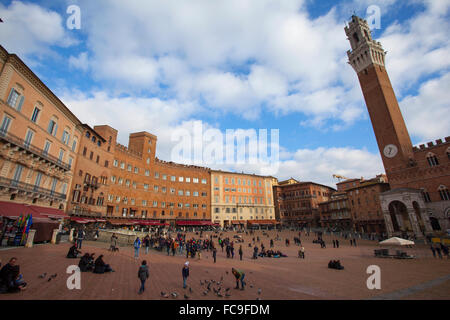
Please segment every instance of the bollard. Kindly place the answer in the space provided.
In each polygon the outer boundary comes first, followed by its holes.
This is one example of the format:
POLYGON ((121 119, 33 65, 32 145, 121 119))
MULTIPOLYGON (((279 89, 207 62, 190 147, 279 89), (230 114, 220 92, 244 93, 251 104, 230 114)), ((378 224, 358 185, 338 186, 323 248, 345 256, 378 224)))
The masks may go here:
POLYGON ((33 246, 34 239, 36 231, 35 229, 30 229, 28 234, 27 239, 25 246, 27 248, 32 248, 33 246))
POLYGON ((51 242, 51 244, 56 244, 56 239, 59 232, 59 229, 54 229, 53 232, 51 242))

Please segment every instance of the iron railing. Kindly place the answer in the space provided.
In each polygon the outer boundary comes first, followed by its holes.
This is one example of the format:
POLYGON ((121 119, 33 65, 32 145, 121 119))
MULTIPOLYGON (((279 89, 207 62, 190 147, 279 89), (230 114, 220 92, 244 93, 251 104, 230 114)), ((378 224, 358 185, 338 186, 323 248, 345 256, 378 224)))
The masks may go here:
POLYGON ((66 199, 66 195, 61 193, 56 192, 52 190, 47 189, 34 185, 14 180, 2 177, 0 177, 0 186, 4 187, 37 194, 42 195, 56 199, 64 200, 66 199))
POLYGON ((48 161, 67 171, 70 171, 71 165, 65 163, 57 158, 53 156, 48 154, 48 152, 30 144, 30 143, 14 135, 3 130, 0 130, 0 138, 27 151, 48 161))

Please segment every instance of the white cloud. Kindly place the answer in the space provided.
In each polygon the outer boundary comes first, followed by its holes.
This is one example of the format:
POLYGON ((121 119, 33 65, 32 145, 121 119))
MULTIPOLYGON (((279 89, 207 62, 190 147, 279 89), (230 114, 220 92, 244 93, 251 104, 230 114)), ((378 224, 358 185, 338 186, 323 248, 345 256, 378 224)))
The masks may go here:
POLYGON ((77 42, 68 35, 63 25, 63 21, 60 15, 53 11, 45 9, 38 5, 13 1, 8 7, 0 4, 0 10, 4 23, 1 24, 0 31, 0 41, 6 49, 22 56, 26 56, 30 54, 35 54, 39 56, 50 53, 49 46, 56 45, 66 47, 74 44, 77 42))
POLYGON ((450 86, 450 72, 443 76, 428 81, 420 86, 418 95, 414 96, 407 96, 401 101, 400 106, 410 133, 411 132, 422 141, 431 141, 440 138, 446 137, 450 134, 449 130, 450 118, 450 94, 449 90, 450 86))
POLYGON ((89 62, 88 53, 86 52, 82 52, 77 56, 79 57, 70 56, 69 59, 69 66, 75 68, 75 69, 79 69, 86 72, 89 68, 89 62))
MULTIPOLYGON (((336 182, 331 175, 338 174, 350 178, 358 178, 363 177, 367 179, 384 172, 380 155, 371 153, 366 150, 347 147, 343 148, 326 148, 320 147, 315 149, 300 149, 295 152, 283 155, 282 159, 279 164, 279 171, 273 175, 280 180, 287 179, 291 177, 301 181, 311 181, 327 185, 336 188, 336 182)), ((228 165, 225 169, 237 172, 242 172, 260 174, 260 165, 228 165)), ((224 166, 220 167, 216 169, 224 169, 224 166)))
POLYGON ((387 69, 397 95, 399 99, 404 95, 407 90, 415 86, 423 77, 431 75, 437 72, 449 72, 450 64, 450 39, 448 36, 448 30, 450 30, 450 20, 448 19, 450 6, 450 0, 442 1, 424 1, 426 5, 426 9, 402 24, 396 23, 388 27, 379 40, 388 52, 386 59, 387 69))

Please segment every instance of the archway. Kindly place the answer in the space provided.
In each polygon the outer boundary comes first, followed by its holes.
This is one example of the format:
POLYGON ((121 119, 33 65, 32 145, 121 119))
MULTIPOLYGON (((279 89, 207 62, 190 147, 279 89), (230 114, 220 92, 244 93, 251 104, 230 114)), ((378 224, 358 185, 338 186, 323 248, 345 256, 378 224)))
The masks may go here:
POLYGON ((389 205, 389 210, 393 226, 394 232, 403 231, 409 232, 408 231, 412 232, 413 230, 411 223, 409 219, 408 212, 406 207, 404 203, 401 202, 396 200, 396 201, 391 202, 389 205))

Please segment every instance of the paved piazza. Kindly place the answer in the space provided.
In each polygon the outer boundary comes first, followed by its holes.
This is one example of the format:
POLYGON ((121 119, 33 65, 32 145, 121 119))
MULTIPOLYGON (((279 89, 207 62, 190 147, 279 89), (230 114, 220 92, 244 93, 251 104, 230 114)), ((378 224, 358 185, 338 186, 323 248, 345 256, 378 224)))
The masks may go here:
MULTIPOLYGON (((173 299, 184 300, 185 293, 193 300, 217 299, 222 300, 254 300, 258 298, 262 300, 337 299, 450 299, 450 259, 435 259, 427 245, 405 250, 418 258, 411 260, 385 259, 373 257, 373 250, 378 247, 377 242, 360 240, 357 247, 351 247, 348 240, 340 239, 340 248, 333 248, 330 236, 324 236, 328 248, 321 249, 319 244, 313 244, 314 234, 307 237, 302 234, 302 240, 306 254, 306 260, 297 258, 299 246, 293 245, 293 237, 299 233, 292 231, 284 231, 280 233, 282 241, 275 241, 275 250, 280 249, 288 258, 265 258, 251 259, 253 247, 247 247, 253 236, 243 234, 244 259, 240 262, 237 252, 240 245, 235 243, 235 259, 227 259, 225 254, 213 239, 218 248, 217 263, 213 263, 211 252, 203 251, 201 260, 190 259, 190 276, 187 284, 192 287, 192 293, 182 288, 181 268, 186 260, 185 256, 178 255, 174 257, 152 250, 146 255, 141 252, 138 260, 134 260, 132 247, 121 247, 120 252, 112 253, 107 250, 110 244, 97 242, 83 242, 82 252, 95 252, 97 256, 104 253, 104 260, 117 272, 104 274, 82 273, 81 290, 68 290, 66 284, 67 278, 66 269, 69 265, 78 263, 78 259, 65 259, 70 243, 38 245, 31 249, 23 248, 0 250, 0 257, 4 265, 13 256, 17 257, 21 270, 28 285, 27 290, 17 294, 1 294, 0 299, 81 299, 85 300, 108 299, 157 299, 173 299), (200 284, 201 280, 219 280, 224 277, 222 288, 230 288, 231 297, 218 297, 211 291, 204 297, 205 286, 200 284), (381 290, 369 290, 366 285, 368 275, 365 270, 371 265, 378 265, 381 269, 381 290), (146 284, 145 294, 137 295, 140 283, 137 277, 137 270, 143 258, 149 262, 150 278, 146 284), (247 288, 243 291, 233 289, 236 282, 230 272, 233 266, 246 272, 247 288), (340 259, 345 269, 340 271, 326 268, 330 259, 340 259), (164 298, 160 296, 161 291, 169 293, 176 292, 180 295, 176 297, 164 298), (292 245, 286 248, 284 240, 288 236, 292 245), (57 276, 49 282, 48 277, 56 272, 57 276), (38 278, 44 272, 48 273, 45 279, 38 278)), ((269 237, 262 235, 263 231, 256 231, 254 237, 259 236, 267 249, 271 238, 275 238, 277 231, 268 231, 269 237)), ((224 232, 222 238, 234 236, 232 232, 224 232)), ((187 239, 194 235, 188 232, 187 239)), ((208 236, 210 232, 205 232, 203 237, 208 236)))

